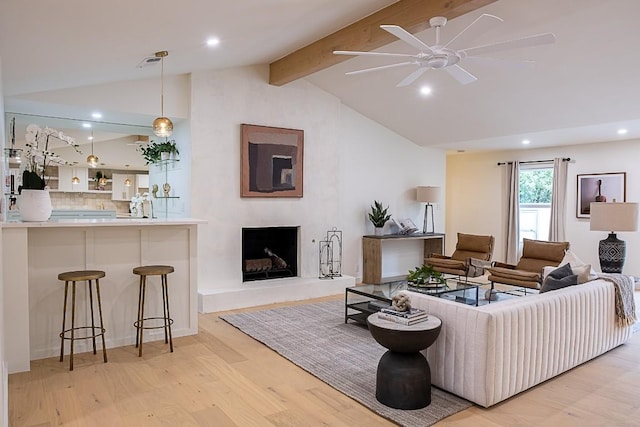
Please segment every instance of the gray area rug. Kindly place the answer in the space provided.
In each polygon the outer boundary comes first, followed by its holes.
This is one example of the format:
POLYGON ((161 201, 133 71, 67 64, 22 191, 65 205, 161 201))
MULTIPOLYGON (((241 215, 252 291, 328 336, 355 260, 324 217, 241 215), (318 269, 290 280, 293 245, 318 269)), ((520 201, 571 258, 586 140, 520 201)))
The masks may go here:
POLYGON ((375 393, 376 369, 379 360, 386 350, 375 341, 365 327, 352 323, 344 324, 344 301, 329 301, 325 302, 221 316, 222 319, 264 344, 334 388, 356 400, 382 416, 404 426, 429 426, 455 413, 470 407, 472 403, 436 388, 432 386, 432 404, 425 408, 416 410, 399 410, 387 407, 376 400, 375 393))

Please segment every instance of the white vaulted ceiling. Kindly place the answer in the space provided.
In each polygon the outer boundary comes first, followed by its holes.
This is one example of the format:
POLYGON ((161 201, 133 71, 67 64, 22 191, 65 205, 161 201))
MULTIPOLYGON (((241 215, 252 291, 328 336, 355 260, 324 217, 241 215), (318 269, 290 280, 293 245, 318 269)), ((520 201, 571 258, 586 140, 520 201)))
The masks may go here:
MULTIPOLYGON (((482 63, 468 63, 464 66, 480 80, 463 86, 441 71, 429 70, 411 86, 397 89, 396 85, 410 70, 394 69, 346 77, 345 72, 386 63, 373 58, 352 58, 304 78, 341 99, 343 103, 420 145, 469 150, 519 147, 521 139, 531 139, 531 147, 601 141, 620 138, 615 132, 622 125, 630 131, 623 138, 640 138, 640 80, 637 76, 640 64, 635 44, 640 40, 640 2, 636 0, 500 0, 449 21, 441 34, 446 41, 484 12, 499 16, 505 21, 481 37, 479 45, 544 32, 556 33, 556 44, 506 52, 499 57, 536 60, 535 66, 522 68, 482 63), (433 94, 422 97, 417 89, 429 84, 433 94)), ((3 0, 0 4, 0 52, 5 98, 11 98, 36 92, 158 76, 156 67, 138 69, 135 65, 158 50, 170 50, 171 60, 165 63, 165 74, 180 74, 200 70, 269 63, 395 2, 387 0, 286 0, 189 1, 147 0, 102 2, 74 0, 47 2, 32 0, 3 0), (221 44, 213 50, 203 44, 208 36, 219 36, 221 44)), ((378 50, 412 53, 402 42, 394 42, 378 50)), ((433 44, 433 29, 415 34, 427 44, 433 44)))

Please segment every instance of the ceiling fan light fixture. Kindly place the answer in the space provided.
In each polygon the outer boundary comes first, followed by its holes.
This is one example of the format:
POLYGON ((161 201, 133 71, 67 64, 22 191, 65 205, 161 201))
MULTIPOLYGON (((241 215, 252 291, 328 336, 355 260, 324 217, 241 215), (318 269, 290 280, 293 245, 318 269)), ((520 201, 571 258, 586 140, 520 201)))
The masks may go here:
POLYGON ((164 57, 168 56, 168 51, 160 51, 155 53, 155 57, 160 58, 161 64, 161 116, 155 119, 153 123, 153 131, 156 136, 161 137, 169 137, 173 132, 173 124, 170 119, 164 116, 164 57))

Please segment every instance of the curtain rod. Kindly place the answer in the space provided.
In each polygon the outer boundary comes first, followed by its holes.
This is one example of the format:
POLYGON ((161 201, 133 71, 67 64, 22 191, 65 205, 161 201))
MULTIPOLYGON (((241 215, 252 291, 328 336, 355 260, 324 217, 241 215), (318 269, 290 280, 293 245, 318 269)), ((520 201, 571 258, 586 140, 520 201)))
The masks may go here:
MULTIPOLYGON (((546 163, 553 162, 553 159, 549 160, 545 160, 525 161, 520 161, 517 163, 521 164, 540 163, 546 163)), ((500 165, 511 164, 514 162, 498 162, 497 165, 500 165)), ((562 161, 569 161, 572 159, 570 158, 562 158, 562 161)))

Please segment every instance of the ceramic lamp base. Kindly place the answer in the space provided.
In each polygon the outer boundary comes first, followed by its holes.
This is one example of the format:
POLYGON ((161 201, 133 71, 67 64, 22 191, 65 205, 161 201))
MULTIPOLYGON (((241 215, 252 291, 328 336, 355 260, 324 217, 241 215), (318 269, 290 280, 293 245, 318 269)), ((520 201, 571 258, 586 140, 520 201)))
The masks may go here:
POLYGON ((599 243, 599 259, 602 272, 607 273, 622 273, 626 252, 626 243, 618 238, 615 233, 610 233, 607 239, 601 240, 599 243))

